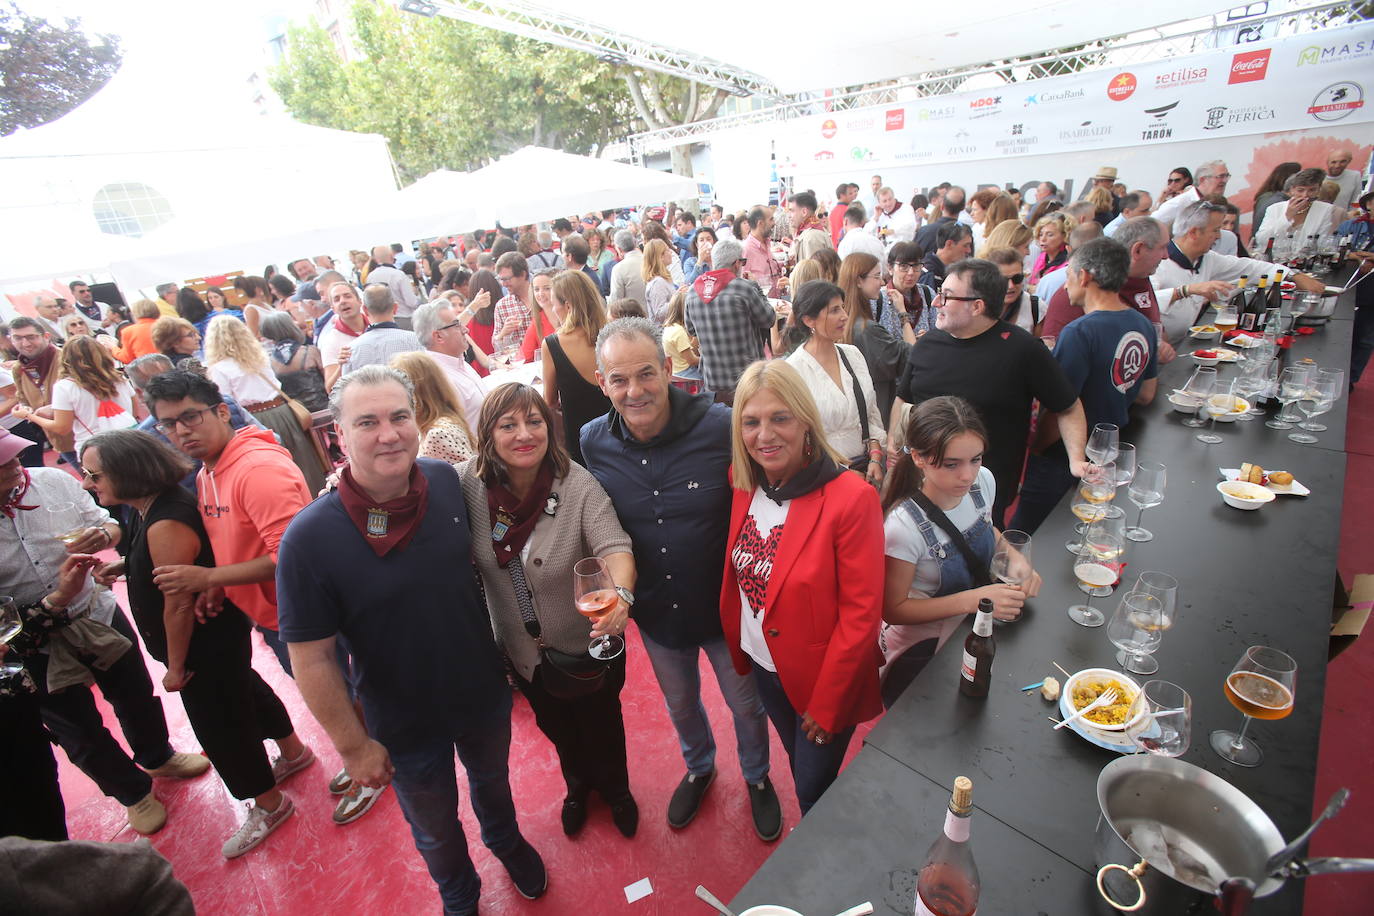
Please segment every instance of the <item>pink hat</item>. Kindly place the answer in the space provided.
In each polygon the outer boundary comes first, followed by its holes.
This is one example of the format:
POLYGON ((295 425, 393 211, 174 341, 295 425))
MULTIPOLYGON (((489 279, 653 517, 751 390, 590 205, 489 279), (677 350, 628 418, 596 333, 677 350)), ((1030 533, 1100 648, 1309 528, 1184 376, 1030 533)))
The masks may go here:
POLYGON ((5 464, 17 457, 23 451, 37 443, 12 433, 6 429, 0 429, 0 464, 5 464))

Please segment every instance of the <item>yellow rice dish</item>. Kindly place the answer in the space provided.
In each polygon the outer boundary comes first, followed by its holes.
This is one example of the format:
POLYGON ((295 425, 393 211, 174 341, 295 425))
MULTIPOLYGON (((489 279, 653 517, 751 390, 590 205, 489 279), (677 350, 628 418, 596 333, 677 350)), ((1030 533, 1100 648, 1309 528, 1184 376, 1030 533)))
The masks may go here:
POLYGON ((1096 708, 1081 718, 1099 725, 1120 726, 1126 724, 1135 694, 1132 688, 1116 679, 1083 679, 1074 685, 1072 696, 1074 710, 1080 710, 1089 705, 1110 688, 1115 688, 1118 693, 1118 699, 1114 704, 1096 708))

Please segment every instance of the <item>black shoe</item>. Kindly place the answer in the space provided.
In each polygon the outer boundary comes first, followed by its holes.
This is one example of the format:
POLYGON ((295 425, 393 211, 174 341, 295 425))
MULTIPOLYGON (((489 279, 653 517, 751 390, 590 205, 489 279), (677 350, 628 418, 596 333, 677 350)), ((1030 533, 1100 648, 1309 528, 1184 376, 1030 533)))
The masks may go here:
POLYGON ((610 802, 612 810, 612 818, 619 831, 627 838, 633 837, 637 830, 639 815, 638 805, 628 792, 622 797, 610 802))
POLYGON ((716 774, 714 770, 704 775, 696 775, 689 773, 682 779, 671 798, 667 814, 667 822, 672 829, 683 829, 695 818, 705 794, 714 780, 716 774))
POLYGON ((588 815, 587 798, 586 792, 567 796, 562 807, 561 817, 563 832, 568 836, 572 836, 578 833, 585 824, 588 815))
POLYGON ((536 899, 543 895, 547 887, 548 880, 545 865, 536 850, 522 837, 517 845, 511 852, 498 857, 508 872, 518 892, 525 898, 531 900, 536 899))
POLYGON ((769 778, 765 776, 762 782, 757 784, 748 783, 748 789, 754 826, 759 837, 766 842, 775 841, 782 832, 782 818, 779 800, 769 778))

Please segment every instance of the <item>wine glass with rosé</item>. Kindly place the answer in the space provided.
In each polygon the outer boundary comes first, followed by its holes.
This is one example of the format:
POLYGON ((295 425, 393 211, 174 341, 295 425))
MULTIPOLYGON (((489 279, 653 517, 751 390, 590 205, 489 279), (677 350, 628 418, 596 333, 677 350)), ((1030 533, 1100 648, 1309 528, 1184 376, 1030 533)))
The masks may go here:
MULTIPOLYGON (((605 562, 599 557, 589 557, 578 561, 574 566, 574 591, 575 605, 579 613, 595 623, 614 609, 620 598, 605 562)), ((605 661, 618 657, 624 650, 624 639, 618 635, 605 634, 591 641, 588 652, 592 657, 605 661)))

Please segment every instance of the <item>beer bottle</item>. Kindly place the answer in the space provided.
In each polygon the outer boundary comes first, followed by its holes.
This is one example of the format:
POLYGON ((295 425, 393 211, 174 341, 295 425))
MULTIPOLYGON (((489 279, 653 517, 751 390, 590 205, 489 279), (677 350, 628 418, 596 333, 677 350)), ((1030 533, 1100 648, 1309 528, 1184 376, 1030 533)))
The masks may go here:
POLYGON ((960 692, 969 697, 981 698, 986 697, 989 691, 992 667, 996 649, 992 633, 993 605, 992 599, 984 598, 979 601, 972 632, 966 638, 961 669, 960 692))
POLYGON ((961 776, 956 779, 946 814, 943 833, 931 846, 918 875, 914 912, 916 916, 972 916, 976 913, 980 888, 980 880, 969 842, 972 783, 967 777, 961 776))

